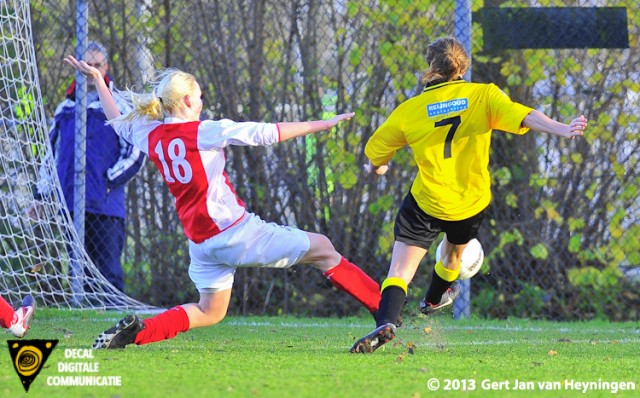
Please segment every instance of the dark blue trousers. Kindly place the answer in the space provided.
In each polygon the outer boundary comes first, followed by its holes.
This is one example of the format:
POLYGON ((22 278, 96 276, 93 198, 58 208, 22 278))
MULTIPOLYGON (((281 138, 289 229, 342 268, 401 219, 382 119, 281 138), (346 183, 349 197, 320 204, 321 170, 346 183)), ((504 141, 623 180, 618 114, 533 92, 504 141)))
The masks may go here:
POLYGON ((121 218, 117 217, 96 214, 86 213, 85 218, 85 248, 88 254, 104 277, 112 283, 117 288, 122 292, 124 289, 124 276, 121 264, 121 257, 124 246, 125 238, 125 220, 121 218))

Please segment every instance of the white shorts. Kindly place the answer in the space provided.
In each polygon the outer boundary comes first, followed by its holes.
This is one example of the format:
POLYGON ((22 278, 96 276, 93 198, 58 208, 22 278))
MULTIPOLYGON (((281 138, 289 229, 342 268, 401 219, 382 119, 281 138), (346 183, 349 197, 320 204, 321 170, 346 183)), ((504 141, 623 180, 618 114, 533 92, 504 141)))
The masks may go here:
POLYGON ((254 267, 287 268, 297 263, 309 250, 310 242, 306 233, 298 229, 273 223, 267 223, 252 213, 246 213, 243 219, 237 224, 217 235, 199 244, 189 241, 189 250, 191 262, 189 268, 189 276, 200 292, 212 292, 230 289, 233 285, 235 269, 239 267, 254 267))

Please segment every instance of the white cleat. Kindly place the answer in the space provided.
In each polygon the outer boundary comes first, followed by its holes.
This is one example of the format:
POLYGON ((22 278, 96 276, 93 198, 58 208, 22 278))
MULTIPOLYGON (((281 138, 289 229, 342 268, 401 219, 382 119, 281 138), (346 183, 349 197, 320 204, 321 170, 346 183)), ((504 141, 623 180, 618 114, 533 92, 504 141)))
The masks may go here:
POLYGON ((420 304, 420 312, 426 315, 429 315, 447 306, 452 305, 454 301, 459 295, 461 291, 461 287, 458 282, 454 282, 445 292, 442 296, 441 300, 438 304, 434 304, 428 303, 423 299, 420 304))
POLYGON ((31 295, 28 295, 23 299, 22 306, 15 311, 13 319, 11 325, 8 329, 13 335, 19 338, 24 337, 27 333, 29 329, 31 319, 35 313, 36 305, 35 301, 31 295))

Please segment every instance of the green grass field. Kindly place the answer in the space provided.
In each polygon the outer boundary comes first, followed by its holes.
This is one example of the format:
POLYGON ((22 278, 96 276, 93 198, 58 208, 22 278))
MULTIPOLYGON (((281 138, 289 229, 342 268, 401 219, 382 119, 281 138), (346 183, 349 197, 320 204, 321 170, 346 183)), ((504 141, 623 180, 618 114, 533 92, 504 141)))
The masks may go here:
MULTIPOLYGON (((217 326, 191 331, 165 342, 113 351, 92 351, 93 359, 65 358, 66 349, 89 349, 95 336, 119 319, 122 313, 41 309, 37 314, 28 338, 60 340, 26 394, 14 369, 7 347, 0 356, 0 397, 343 397, 612 397, 640 397, 640 325, 636 323, 613 324, 604 322, 560 323, 521 320, 491 321, 473 319, 455 322, 447 314, 430 318, 414 317, 398 330, 396 339, 371 355, 356 355, 347 353, 354 340, 369 332, 374 327, 370 318, 317 319, 274 317, 227 318, 217 326), (49 385, 74 376, 120 376, 121 386, 98 387, 49 385), (74 362, 87 363, 99 371, 74 373, 61 371, 60 367, 74 362)), ((13 339, 9 334, 3 334, 3 340, 13 339)))

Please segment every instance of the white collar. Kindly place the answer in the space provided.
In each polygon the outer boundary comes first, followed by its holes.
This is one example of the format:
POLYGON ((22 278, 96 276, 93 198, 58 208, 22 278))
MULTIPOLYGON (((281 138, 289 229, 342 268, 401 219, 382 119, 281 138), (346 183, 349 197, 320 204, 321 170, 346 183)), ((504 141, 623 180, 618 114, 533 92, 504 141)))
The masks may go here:
POLYGON ((166 124, 185 123, 188 121, 186 120, 175 117, 165 117, 164 119, 164 123, 166 124))

